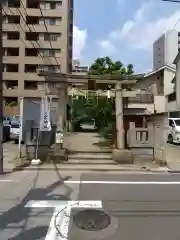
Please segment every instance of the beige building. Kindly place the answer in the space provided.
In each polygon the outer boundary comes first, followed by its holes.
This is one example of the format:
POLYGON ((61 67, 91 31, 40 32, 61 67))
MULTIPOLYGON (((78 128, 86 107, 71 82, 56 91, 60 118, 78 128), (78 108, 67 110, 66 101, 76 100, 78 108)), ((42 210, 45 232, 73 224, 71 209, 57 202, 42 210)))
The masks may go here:
POLYGON ((73 17, 73 0, 46 0, 42 1, 36 0, 3 0, 3 45, 4 55, 3 59, 4 69, 3 77, 4 83, 4 87, 3 92, 6 111, 8 107, 18 105, 18 101, 20 97, 38 98, 44 93, 39 89, 38 84, 46 79, 37 75, 37 70, 42 70, 56 72, 72 72, 72 65, 73 17))
MULTIPOLYGON (((142 80, 139 80, 133 87, 138 90, 141 89, 141 91, 143 90, 147 93, 152 93, 154 96, 154 101, 153 105, 150 103, 146 104, 146 109, 151 113, 156 112, 154 113, 159 113, 168 112, 167 96, 174 92, 174 84, 172 83, 172 79, 174 78, 176 71, 176 69, 170 66, 166 65, 165 66, 158 69, 154 71, 147 73, 142 80)), ((134 104, 131 104, 131 108, 134 108, 141 105, 134 104)))

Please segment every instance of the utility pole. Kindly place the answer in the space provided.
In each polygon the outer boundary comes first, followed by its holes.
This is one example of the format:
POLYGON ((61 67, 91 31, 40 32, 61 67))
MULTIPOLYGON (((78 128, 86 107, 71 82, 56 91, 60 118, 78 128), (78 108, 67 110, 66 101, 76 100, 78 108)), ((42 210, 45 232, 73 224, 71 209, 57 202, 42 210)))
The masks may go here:
POLYGON ((3 38, 2 29, 2 17, 3 19, 2 12, 2 0, 0 0, 0 174, 3 174, 3 53, 2 42, 3 38))

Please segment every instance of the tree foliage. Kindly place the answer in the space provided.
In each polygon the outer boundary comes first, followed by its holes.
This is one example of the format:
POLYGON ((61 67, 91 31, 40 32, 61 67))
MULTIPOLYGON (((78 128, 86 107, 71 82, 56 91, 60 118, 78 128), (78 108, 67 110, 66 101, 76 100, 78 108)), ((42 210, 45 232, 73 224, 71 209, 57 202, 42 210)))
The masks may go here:
POLYGON ((89 70, 89 74, 98 75, 106 75, 104 74, 110 75, 114 74, 125 75, 130 75, 134 73, 133 66, 132 64, 129 64, 126 66, 123 65, 122 62, 118 61, 113 62, 110 57, 107 56, 102 58, 97 58, 94 62, 90 67, 89 70))
MULTIPOLYGON (((106 138, 111 139, 113 138, 113 133, 116 132, 115 121, 115 103, 114 99, 107 99, 107 97, 98 97, 94 95, 83 100, 80 98, 74 102, 73 107, 72 119, 74 123, 74 125, 79 126, 81 121, 93 119, 95 120, 96 125, 99 130, 100 134, 106 138)), ((131 63, 126 66, 123 65, 122 62, 118 61, 113 62, 110 57, 107 56, 103 58, 97 58, 91 66, 90 66, 88 74, 97 75, 110 75, 114 74, 125 75, 130 75, 134 73, 133 66, 131 63)))

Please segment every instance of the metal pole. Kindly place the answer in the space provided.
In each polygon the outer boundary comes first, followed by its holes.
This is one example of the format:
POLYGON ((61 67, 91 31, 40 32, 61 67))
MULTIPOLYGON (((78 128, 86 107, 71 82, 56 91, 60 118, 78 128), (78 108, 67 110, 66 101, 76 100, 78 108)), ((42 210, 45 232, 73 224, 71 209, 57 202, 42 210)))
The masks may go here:
POLYGON ((2 0, 0 0, 0 174, 3 174, 3 57, 2 40, 2 35, 3 37, 2 30, 2 0))

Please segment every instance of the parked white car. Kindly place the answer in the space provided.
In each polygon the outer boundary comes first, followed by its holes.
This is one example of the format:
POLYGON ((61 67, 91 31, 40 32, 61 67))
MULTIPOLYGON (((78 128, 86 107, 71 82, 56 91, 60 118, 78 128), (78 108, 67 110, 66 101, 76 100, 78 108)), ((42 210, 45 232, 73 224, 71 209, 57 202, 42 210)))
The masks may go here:
POLYGON ((11 120, 11 130, 10 135, 11 139, 15 141, 15 143, 18 143, 20 132, 20 118, 17 114, 17 116, 13 116, 11 120))
POLYGON ((169 119, 169 123, 168 138, 168 142, 171 143, 176 143, 180 144, 180 118, 169 118, 168 121, 169 119))

